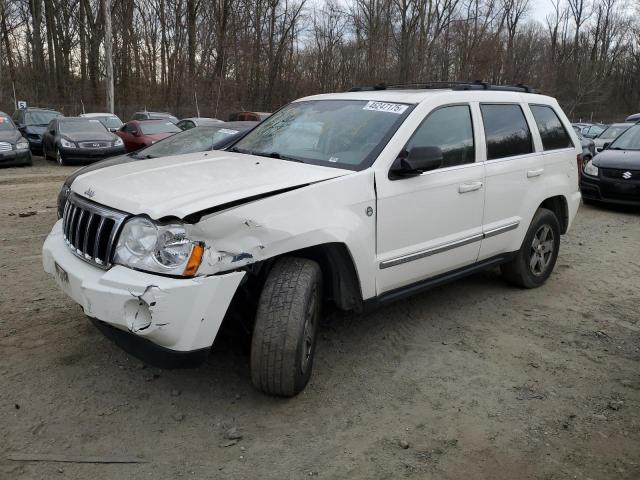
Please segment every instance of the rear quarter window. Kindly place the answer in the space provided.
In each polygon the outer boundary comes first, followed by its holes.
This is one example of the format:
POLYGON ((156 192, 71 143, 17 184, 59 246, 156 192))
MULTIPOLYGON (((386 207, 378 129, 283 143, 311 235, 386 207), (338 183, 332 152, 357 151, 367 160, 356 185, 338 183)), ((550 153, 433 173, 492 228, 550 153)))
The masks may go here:
POLYGON ((556 113, 551 107, 542 105, 529 105, 541 137, 544 151, 561 149, 574 147, 572 140, 556 113))
POLYGON ((532 135, 521 107, 517 104, 484 104, 480 105, 485 132, 487 149, 487 160, 497 159, 531 153, 533 152, 532 135))

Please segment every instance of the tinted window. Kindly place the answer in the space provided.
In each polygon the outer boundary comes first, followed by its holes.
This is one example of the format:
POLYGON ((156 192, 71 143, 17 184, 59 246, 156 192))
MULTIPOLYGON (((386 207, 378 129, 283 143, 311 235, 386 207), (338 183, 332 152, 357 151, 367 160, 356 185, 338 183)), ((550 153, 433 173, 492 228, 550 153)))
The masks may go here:
POLYGON ((563 125, 555 112, 551 107, 538 105, 529 105, 534 117, 542 140, 543 148, 545 151, 550 150, 560 149, 573 147, 573 143, 563 125))
POLYGON ((529 153, 533 152, 531 133, 520 105, 509 105, 491 104, 489 105, 481 105, 481 109, 485 132, 487 145, 487 160, 502 158, 529 153))
POLYGON ((145 123, 140 125, 143 134, 149 135, 165 133, 176 133, 182 131, 176 125, 168 121, 166 122, 161 122, 145 123))
POLYGON ((25 123, 28 125, 38 125, 45 126, 53 119, 62 115, 61 113, 53 111, 45 111, 36 110, 32 111, 27 111, 25 118, 25 123))
POLYGON ((417 129, 405 148, 408 150, 414 147, 439 147, 443 153, 443 167, 472 163, 475 161, 475 154, 470 106, 462 105, 439 108, 430 114, 427 118, 417 129))

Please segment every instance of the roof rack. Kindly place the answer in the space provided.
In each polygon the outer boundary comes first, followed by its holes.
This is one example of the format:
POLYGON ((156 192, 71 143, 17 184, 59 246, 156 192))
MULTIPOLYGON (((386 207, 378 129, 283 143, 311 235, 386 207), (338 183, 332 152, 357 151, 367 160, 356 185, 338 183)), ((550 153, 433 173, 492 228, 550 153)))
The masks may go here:
POLYGON ((372 86, 352 87, 349 92, 366 91, 390 90, 409 89, 441 89, 464 90, 481 90, 504 91, 531 93, 539 93, 539 91, 527 85, 522 84, 508 85, 495 85, 479 80, 474 81, 435 81, 395 84, 388 84, 382 83, 372 86))

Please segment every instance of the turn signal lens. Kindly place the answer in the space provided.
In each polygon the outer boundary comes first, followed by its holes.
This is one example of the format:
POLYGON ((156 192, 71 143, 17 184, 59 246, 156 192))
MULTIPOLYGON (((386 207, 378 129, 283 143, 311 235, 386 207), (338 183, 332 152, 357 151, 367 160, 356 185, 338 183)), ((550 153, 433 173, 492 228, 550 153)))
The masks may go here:
POLYGON ((197 271, 201 263, 204 251, 204 246, 199 243, 193 246, 191 253, 183 274, 185 276, 193 276, 197 271))

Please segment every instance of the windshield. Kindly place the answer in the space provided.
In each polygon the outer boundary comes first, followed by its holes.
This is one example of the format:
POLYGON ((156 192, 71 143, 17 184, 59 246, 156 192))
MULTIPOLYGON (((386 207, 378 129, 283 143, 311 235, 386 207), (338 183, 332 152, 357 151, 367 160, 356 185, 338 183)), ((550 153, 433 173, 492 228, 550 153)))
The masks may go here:
POLYGON ((59 126, 60 133, 104 133, 106 130, 100 121, 95 119, 89 120, 81 119, 83 120, 64 121, 60 121, 60 128, 59 126))
POLYGON ((230 150, 239 152, 329 166, 359 170, 369 166, 411 110, 411 106, 405 104, 369 101, 341 100, 318 100, 291 103, 272 115, 234 145, 230 150))
POLYGON ((28 111, 25 115, 25 121, 26 125, 39 125, 46 126, 53 119, 62 115, 61 113, 53 111, 28 111))
POLYGON ((220 126, 204 126, 190 129, 176 134, 148 147, 142 151, 135 154, 136 157, 147 158, 152 158, 200 152, 211 150, 214 145, 223 139, 228 138, 239 133, 239 130, 220 126))
POLYGON ((0 131, 10 131, 15 130, 15 128, 12 122, 9 117, 2 115, 0 115, 0 131))
POLYGON ((140 124, 140 128, 143 134, 148 135, 167 133, 175 133, 183 131, 174 124, 170 122, 154 122, 152 123, 144 123, 140 124))
POLYGON ((621 126, 611 126, 606 129, 600 134, 598 138, 605 139, 612 139, 616 137, 628 129, 631 125, 625 125, 621 126))
POLYGON ((95 117, 96 120, 100 121, 106 128, 110 128, 115 129, 119 128, 122 126, 122 122, 118 117, 114 116, 106 116, 102 117, 95 117))
POLYGON ((610 144, 609 149, 634 150, 640 150, 640 125, 634 125, 628 129, 618 137, 610 144))

